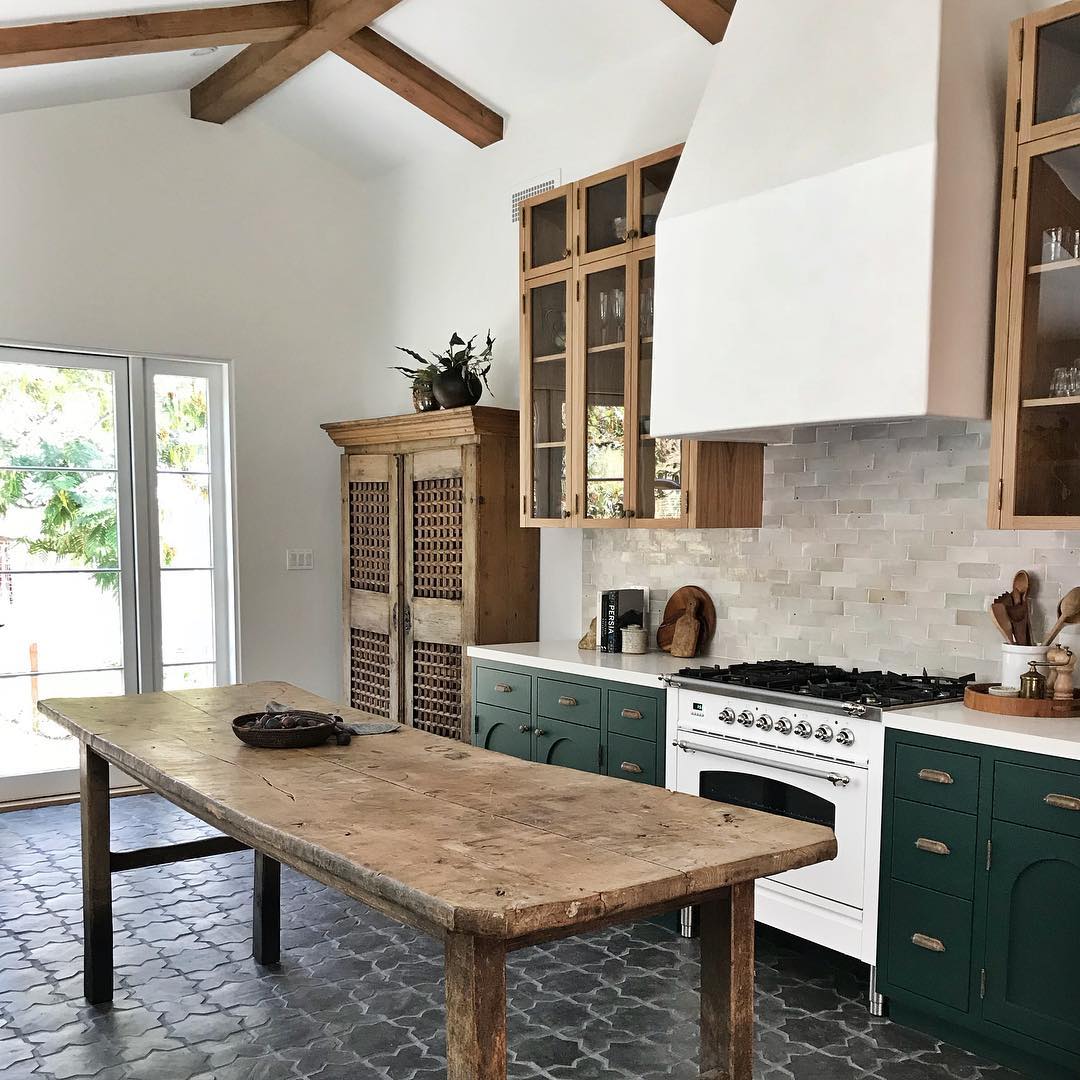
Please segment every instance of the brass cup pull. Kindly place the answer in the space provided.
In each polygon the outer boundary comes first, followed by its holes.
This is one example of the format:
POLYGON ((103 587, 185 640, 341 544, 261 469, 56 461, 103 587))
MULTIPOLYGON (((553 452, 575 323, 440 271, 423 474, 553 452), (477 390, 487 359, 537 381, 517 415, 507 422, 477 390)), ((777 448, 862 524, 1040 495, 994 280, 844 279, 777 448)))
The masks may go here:
POLYGON ((532 728, 528 725, 522 723, 519 727, 519 733, 528 733, 532 731, 532 728))
POLYGON ((920 780, 946 785, 954 783, 953 777, 948 773, 940 770, 930 769, 920 769, 917 775, 920 780))
POLYGON ((951 854, 950 848, 943 842, 921 837, 916 840, 915 844, 916 848, 922 851, 938 855, 946 856, 951 854))
POLYGON ((643 719, 643 715, 641 711, 637 709, 625 708, 621 712, 621 717, 627 719, 639 720, 643 719))
POLYGON ((557 699, 560 706, 569 707, 577 706, 578 703, 576 698, 565 696, 561 696, 557 699))
POLYGON ((494 686, 494 691, 502 693, 512 693, 512 687, 504 683, 496 683, 494 686))
POLYGON ((1049 805, 1061 809, 1073 811, 1080 811, 1080 797, 1068 795, 1055 794, 1051 793, 1044 796, 1044 802, 1049 805))
POLYGON ((620 766, 621 771, 634 774, 642 774, 643 770, 641 766, 635 763, 627 761, 623 761, 620 766))
POLYGON ((916 932, 911 938, 912 944, 926 950, 941 953, 945 952, 945 945, 941 940, 921 933, 916 932))

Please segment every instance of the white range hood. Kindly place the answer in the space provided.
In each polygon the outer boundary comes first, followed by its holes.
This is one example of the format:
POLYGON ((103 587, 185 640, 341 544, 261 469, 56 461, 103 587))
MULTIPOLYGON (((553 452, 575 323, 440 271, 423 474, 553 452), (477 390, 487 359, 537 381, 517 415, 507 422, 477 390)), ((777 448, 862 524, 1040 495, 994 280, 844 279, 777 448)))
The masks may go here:
POLYGON ((754 437, 754 431, 784 425, 923 416, 982 418, 987 416, 1001 147, 1009 22, 1039 4, 1007 0, 739 0, 717 59, 658 225, 652 430, 655 435, 754 437))

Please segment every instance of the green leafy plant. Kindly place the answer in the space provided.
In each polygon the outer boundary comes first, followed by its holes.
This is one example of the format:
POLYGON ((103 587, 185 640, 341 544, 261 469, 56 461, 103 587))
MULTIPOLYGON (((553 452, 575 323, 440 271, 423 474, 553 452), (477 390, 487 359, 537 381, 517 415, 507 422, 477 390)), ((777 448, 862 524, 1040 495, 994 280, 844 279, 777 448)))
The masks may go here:
POLYGON ((492 365, 494 340, 489 330, 486 336, 484 348, 478 350, 475 344, 478 335, 474 334, 466 343, 455 331, 451 336, 447 349, 440 353, 431 352, 434 363, 410 348, 399 346, 395 347, 418 362, 419 367, 413 368, 396 366, 392 369, 400 372, 415 383, 430 383, 436 374, 447 373, 457 373, 465 380, 471 375, 481 380, 488 393, 492 393, 487 377, 492 365))

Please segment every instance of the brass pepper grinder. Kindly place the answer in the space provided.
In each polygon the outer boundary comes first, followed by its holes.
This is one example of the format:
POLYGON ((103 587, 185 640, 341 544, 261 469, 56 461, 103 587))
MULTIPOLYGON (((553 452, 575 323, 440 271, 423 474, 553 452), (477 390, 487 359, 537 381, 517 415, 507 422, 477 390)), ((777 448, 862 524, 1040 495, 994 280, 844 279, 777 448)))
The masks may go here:
POLYGON ((1030 661, 1029 670, 1020 677, 1019 697, 1023 699, 1041 699, 1045 697, 1047 679, 1038 669, 1035 661, 1030 661))

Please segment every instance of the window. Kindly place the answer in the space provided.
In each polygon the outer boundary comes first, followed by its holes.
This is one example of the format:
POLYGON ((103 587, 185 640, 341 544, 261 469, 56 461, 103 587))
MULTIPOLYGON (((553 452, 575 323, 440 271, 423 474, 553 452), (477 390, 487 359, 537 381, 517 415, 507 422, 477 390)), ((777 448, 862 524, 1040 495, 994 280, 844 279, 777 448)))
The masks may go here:
POLYGON ((0 801, 77 791, 77 745, 36 711, 37 701, 44 697, 101 695, 216 685, 233 680, 235 666, 229 456, 225 365, 219 363, 76 354, 35 349, 0 348, 0 750, 0 801))

